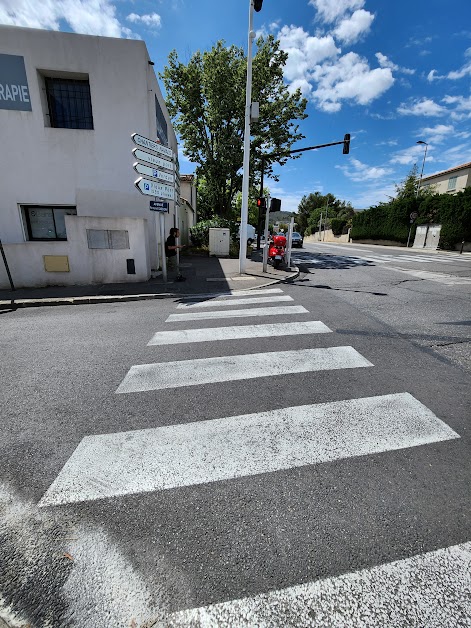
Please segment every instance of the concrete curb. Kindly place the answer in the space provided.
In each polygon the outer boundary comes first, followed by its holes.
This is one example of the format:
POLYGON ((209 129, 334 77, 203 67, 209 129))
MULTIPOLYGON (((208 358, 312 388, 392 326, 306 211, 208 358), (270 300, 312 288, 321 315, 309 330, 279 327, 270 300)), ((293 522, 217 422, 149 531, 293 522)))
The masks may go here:
MULTIPOLYGON (((0 310, 14 310, 22 308, 75 305, 88 305, 108 303, 178 298, 195 296, 199 293, 150 293, 150 294, 85 296, 83 297, 67 297, 32 299, 4 300, 0 301, 0 310)), ((272 279, 265 283, 245 288, 243 286, 234 289, 254 290, 279 283, 288 283, 299 277, 299 268, 295 267, 295 271, 292 275, 278 279, 272 279)))

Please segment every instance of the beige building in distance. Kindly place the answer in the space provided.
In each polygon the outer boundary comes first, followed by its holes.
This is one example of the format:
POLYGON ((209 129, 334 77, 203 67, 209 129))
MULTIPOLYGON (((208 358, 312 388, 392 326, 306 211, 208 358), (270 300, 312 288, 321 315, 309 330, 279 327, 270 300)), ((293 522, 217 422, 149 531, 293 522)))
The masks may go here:
POLYGON ((419 187, 426 188, 433 186, 434 191, 439 194, 455 194, 458 192, 463 190, 471 185, 471 162, 470 162, 422 178, 419 187))

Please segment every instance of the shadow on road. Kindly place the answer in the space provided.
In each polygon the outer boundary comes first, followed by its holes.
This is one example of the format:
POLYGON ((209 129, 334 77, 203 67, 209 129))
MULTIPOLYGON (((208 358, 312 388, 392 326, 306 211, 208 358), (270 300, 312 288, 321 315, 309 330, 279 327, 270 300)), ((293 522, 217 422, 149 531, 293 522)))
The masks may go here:
POLYGON ((366 260, 349 256, 330 255, 304 252, 292 252, 292 261, 297 265, 301 272, 309 272, 309 270, 302 270, 301 267, 307 269, 311 268, 324 269, 345 269, 354 268, 360 266, 376 266, 373 262, 366 260))

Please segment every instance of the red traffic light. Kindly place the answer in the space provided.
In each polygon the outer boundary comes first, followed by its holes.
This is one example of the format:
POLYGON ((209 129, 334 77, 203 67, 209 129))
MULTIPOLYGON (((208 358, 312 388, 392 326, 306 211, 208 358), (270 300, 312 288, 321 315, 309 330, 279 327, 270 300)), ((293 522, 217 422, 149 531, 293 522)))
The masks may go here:
POLYGON ((258 197, 257 200, 257 207, 260 209, 266 209, 266 198, 264 197, 258 197))

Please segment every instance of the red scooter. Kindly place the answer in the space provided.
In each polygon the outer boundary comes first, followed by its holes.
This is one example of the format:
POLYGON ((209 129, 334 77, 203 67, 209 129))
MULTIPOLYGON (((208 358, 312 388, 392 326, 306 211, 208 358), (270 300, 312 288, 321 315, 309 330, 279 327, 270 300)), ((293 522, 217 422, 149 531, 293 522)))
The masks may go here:
POLYGON ((286 244, 286 237, 283 235, 275 235, 272 240, 272 242, 269 247, 268 255, 268 259, 271 260, 275 269, 279 268, 285 260, 286 244))

